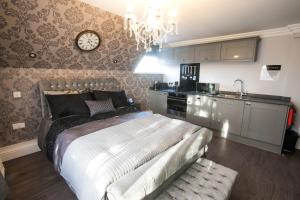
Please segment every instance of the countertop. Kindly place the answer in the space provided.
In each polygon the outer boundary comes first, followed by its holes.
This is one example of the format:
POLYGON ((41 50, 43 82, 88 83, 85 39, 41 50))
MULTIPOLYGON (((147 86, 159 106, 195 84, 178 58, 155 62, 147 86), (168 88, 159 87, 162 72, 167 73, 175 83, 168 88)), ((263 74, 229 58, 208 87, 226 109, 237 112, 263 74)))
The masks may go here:
POLYGON ((271 95, 258 94, 248 93, 247 95, 240 97, 239 93, 227 91, 220 91, 220 93, 215 95, 202 93, 194 91, 181 92, 175 91, 177 90, 169 89, 157 90, 149 89, 151 90, 159 92, 163 92, 165 93, 172 92, 190 95, 199 95, 212 97, 217 98, 231 99, 235 100, 246 101, 263 103, 274 104, 290 106, 294 105, 293 104, 290 97, 279 96, 271 95))

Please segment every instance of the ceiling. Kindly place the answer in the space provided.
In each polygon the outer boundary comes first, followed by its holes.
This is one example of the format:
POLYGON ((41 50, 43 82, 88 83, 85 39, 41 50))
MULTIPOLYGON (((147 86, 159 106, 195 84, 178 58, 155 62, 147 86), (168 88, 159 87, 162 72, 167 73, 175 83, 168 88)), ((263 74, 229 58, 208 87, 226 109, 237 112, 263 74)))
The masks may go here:
MULTIPOLYGON (((292 24, 300 23, 300 0, 153 0, 156 4, 161 3, 161 7, 168 12, 173 8, 176 8, 178 13, 178 20, 179 34, 175 36, 169 36, 167 42, 173 42, 219 36, 269 29, 283 27, 292 24)), ((147 0, 80 0, 82 1, 99 7, 103 9, 122 16, 126 13, 129 1, 131 2, 138 17, 141 17, 144 11, 147 0)))

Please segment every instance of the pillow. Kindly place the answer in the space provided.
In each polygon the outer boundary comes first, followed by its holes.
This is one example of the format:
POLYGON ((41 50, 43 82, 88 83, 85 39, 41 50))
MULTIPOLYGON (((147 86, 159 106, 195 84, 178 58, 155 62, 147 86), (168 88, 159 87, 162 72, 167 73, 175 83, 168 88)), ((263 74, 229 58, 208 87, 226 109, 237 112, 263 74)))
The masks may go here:
POLYGON ((114 107, 121 107, 128 106, 127 96, 126 95, 124 90, 120 91, 104 91, 94 90, 93 92, 95 100, 102 100, 106 99, 111 98, 113 103, 114 107))
MULTIPOLYGON (((48 91, 43 91, 43 94, 46 95, 55 95, 70 94, 78 94, 83 92, 78 91, 68 90, 56 91, 50 90, 48 91)), ((46 110, 47 108, 46 113, 47 111, 46 115, 49 114, 48 116, 52 119, 51 111, 49 106, 48 104, 50 103, 47 103, 46 110)))
POLYGON ((112 102, 112 99, 110 98, 105 100, 91 101, 89 100, 85 101, 85 102, 89 108, 90 112, 90 116, 92 117, 97 114, 101 113, 114 112, 116 111, 112 102))
POLYGON ((59 118, 72 115, 89 116, 89 109, 85 103, 84 101, 87 100, 92 100, 92 96, 91 93, 83 93, 79 94, 72 94, 52 95, 45 95, 46 98, 51 111, 53 121, 59 118))
POLYGON ((106 100, 110 98, 111 98, 108 92, 109 91, 94 90, 93 92, 93 96, 95 100, 106 100))

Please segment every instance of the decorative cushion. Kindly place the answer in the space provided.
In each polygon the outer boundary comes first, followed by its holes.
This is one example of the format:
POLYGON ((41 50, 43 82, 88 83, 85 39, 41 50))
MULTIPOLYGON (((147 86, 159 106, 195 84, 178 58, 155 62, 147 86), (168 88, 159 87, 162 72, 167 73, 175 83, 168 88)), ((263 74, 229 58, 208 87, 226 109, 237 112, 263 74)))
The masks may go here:
POLYGON ((85 102, 89 108, 91 117, 97 114, 101 113, 114 112, 116 111, 112 102, 112 99, 110 98, 105 100, 91 101, 89 100, 85 101, 85 102))
POLYGON ((72 115, 89 116, 90 114, 89 109, 87 106, 84 101, 87 100, 92 100, 92 97, 91 93, 83 93, 79 94, 72 94, 52 95, 45 95, 52 114, 52 119, 55 120, 59 118, 72 115))
POLYGON ((114 106, 117 107, 121 107, 128 106, 127 96, 126 95, 124 90, 120 91, 106 91, 94 90, 93 92, 95 100, 102 100, 106 99, 111 98, 114 106))

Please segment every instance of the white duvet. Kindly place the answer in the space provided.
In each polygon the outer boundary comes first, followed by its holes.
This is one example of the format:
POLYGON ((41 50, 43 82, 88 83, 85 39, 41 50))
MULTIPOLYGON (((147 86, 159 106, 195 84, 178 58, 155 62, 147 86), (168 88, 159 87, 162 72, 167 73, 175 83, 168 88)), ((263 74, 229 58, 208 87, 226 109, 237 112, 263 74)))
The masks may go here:
MULTIPOLYGON (((60 172, 80 200, 100 200, 106 198, 107 188, 113 183, 117 182, 120 178, 130 174, 143 165, 162 153, 174 146, 182 144, 179 142, 188 138, 194 133, 200 129, 200 127, 183 121, 172 119, 160 115, 154 114, 143 118, 136 119, 114 126, 80 137, 71 143, 64 154, 60 172)), ((118 184, 116 190, 121 194, 123 190, 118 184)))

